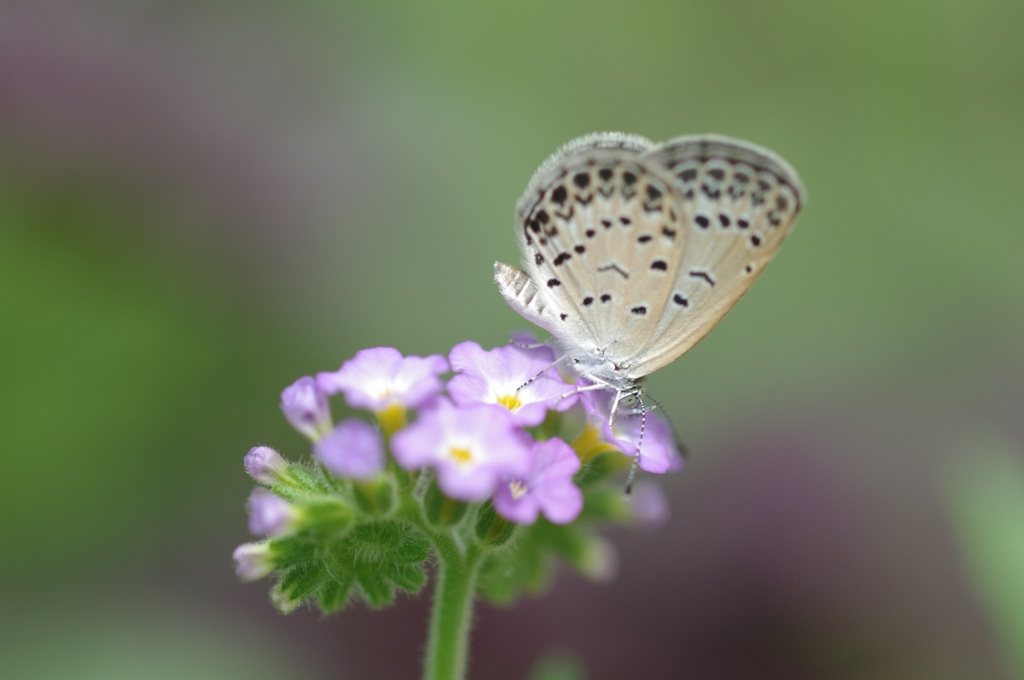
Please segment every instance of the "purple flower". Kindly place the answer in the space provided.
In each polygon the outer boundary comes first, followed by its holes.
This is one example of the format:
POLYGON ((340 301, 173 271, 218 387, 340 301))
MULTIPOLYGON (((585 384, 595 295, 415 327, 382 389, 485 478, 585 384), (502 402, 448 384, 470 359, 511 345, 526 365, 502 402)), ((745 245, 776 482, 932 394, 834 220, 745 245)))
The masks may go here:
POLYGON ((249 529, 253 534, 263 536, 277 536, 288 532, 293 526, 299 515, 295 507, 269 490, 260 487, 253 490, 247 501, 247 509, 249 516, 249 529))
POLYGON ((314 444, 314 456, 333 474, 340 477, 366 480, 384 470, 386 461, 380 435, 373 425, 358 419, 349 419, 340 423, 329 433, 314 444))
POLYGON ((283 473, 287 470, 287 463, 276 450, 263 446, 258 446, 251 449, 244 458, 245 469, 252 478, 259 483, 271 486, 280 481, 283 473))
POLYGON ((667 521, 670 512, 668 500, 659 484, 641 480, 634 487, 630 505, 635 520, 640 527, 646 529, 652 529, 662 525, 667 521))
POLYGON ((532 348, 526 348, 509 345, 485 351, 476 342, 468 341, 456 345, 449 354, 449 361, 456 374, 448 383, 448 393, 456 403, 462 405, 481 402, 501 405, 513 413, 515 422, 522 426, 534 426, 543 422, 548 409, 567 410, 575 401, 574 388, 564 382, 552 366, 554 362, 554 352, 545 345, 532 348))
POLYGON ((235 570, 238 577, 245 581, 254 581, 271 573, 273 569, 273 561, 270 555, 269 545, 265 542, 243 544, 237 547, 233 554, 233 559, 235 563, 235 570))
POLYGON ((578 518, 583 506, 583 493, 573 482, 572 477, 581 465, 576 453, 562 440, 554 438, 533 444, 531 467, 524 476, 503 479, 494 496, 494 507, 497 513, 509 520, 521 524, 533 524, 540 512, 555 525, 568 523, 578 518))
POLYGON ((407 469, 430 467, 436 469, 439 488, 449 497, 463 501, 481 501, 491 496, 500 479, 525 475, 529 471, 529 438, 516 427, 511 415, 506 409, 487 404, 479 404, 457 407, 445 399, 439 399, 430 407, 422 411, 417 421, 394 435, 391 442, 393 453, 398 464, 407 469))
POLYGON ((610 427, 606 415, 609 404, 613 403, 615 391, 610 389, 582 392, 582 401, 589 417, 601 430, 603 439, 631 457, 636 455, 638 442, 640 450, 638 466, 647 472, 659 474, 681 469, 683 461, 676 444, 674 434, 666 421, 652 411, 632 412, 620 403, 610 427))
POLYGON ((331 430, 332 425, 327 396, 314 379, 307 376, 300 379, 285 389, 281 395, 281 408, 289 422, 300 432, 314 441, 331 430))
POLYGON ((343 391, 347 402, 351 407, 368 409, 378 413, 386 411, 390 407, 417 408, 442 391, 442 383, 438 376, 448 371, 447 361, 440 355, 403 357, 397 349, 385 347, 360 350, 352 359, 343 363, 338 371, 317 374, 317 383, 323 391, 330 395, 343 391))

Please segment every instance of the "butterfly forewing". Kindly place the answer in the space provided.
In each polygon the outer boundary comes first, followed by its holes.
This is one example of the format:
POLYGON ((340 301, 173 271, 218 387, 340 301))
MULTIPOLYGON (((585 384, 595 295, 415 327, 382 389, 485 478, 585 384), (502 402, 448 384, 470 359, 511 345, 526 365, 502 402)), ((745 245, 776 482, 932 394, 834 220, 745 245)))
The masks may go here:
POLYGON ((539 185, 535 201, 524 204, 520 238, 525 257, 525 270, 540 289, 540 296, 552 315, 547 325, 558 338, 568 337, 570 346, 602 350, 608 355, 628 358, 635 343, 652 333, 658 317, 647 313, 666 295, 680 260, 668 253, 657 254, 667 226, 678 232, 680 217, 671 177, 659 174, 655 161, 643 161, 636 153, 615 149, 593 149, 574 153, 553 169, 549 181, 539 185))

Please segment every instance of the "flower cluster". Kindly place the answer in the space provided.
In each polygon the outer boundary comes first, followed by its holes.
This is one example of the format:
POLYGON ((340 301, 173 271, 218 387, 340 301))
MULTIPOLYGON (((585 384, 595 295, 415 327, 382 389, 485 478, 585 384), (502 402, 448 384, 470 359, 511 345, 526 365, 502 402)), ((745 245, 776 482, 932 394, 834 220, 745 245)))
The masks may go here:
POLYGON ((588 575, 608 575, 611 549, 590 528, 599 520, 651 523, 666 514, 655 486, 648 484, 641 497, 656 499, 633 507, 621 499, 621 482, 605 483, 635 460, 643 471, 662 473, 678 469, 682 462, 669 425, 653 412, 621 410, 611 423, 608 416, 617 394, 593 385, 566 382, 555 369, 555 353, 544 344, 512 344, 485 351, 475 342, 462 342, 445 356, 404 356, 396 349, 384 347, 362 350, 335 371, 301 378, 281 393, 281 409, 289 422, 312 442, 312 461, 292 464, 270 447, 254 447, 245 458, 246 471, 260 484, 248 500, 249 529, 267 539, 241 546, 234 552, 238 576, 250 581, 276 572, 279 578, 271 599, 283 612, 311 599, 325 611, 335 611, 357 596, 376 607, 390 602, 396 589, 415 592, 427 581, 423 566, 433 551, 443 562, 445 551, 480 555, 482 593, 495 601, 509 601, 521 590, 542 587, 550 556, 557 555, 588 575), (337 422, 331 417, 330 398, 339 394, 354 414, 337 422))

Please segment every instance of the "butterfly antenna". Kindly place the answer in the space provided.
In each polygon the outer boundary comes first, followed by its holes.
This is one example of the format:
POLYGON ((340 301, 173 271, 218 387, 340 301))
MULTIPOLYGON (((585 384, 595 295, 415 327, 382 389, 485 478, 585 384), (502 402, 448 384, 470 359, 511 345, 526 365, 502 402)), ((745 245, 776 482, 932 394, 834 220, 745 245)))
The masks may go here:
POLYGON ((623 495, 623 500, 630 501, 634 482, 639 464, 641 449, 646 427, 646 414, 648 410, 644 404, 639 387, 634 395, 639 405, 641 418, 641 424, 640 431, 636 446, 637 449, 632 461, 628 475, 623 495))
MULTIPOLYGON (((568 357, 564 354, 558 358, 517 387, 517 391, 526 387, 532 383, 545 373, 556 367, 568 357)), ((546 346, 545 342, 537 345, 529 346, 510 341, 511 345, 521 349, 535 349, 542 346, 546 346)))
POLYGON ((660 402, 654 397, 649 395, 648 398, 656 407, 662 411, 663 417, 668 424, 672 434, 674 442, 681 456, 684 460, 688 458, 688 449, 682 441, 674 424, 669 416, 668 412, 660 402))

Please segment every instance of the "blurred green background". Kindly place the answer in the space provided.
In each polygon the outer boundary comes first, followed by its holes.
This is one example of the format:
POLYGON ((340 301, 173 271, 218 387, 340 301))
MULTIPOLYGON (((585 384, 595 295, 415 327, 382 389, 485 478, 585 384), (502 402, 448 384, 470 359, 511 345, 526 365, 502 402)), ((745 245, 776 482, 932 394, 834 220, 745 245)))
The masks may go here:
POLYGON ((493 260, 516 261, 511 208, 535 167, 563 141, 593 130, 626 130, 656 139, 708 130, 746 138, 779 151, 799 170, 810 193, 809 207, 769 272, 705 342, 649 382, 693 453, 686 470, 666 480, 674 518, 656 532, 611 534, 621 553, 618 578, 605 586, 562 573, 552 593, 507 611, 479 608, 471 676, 521 679, 541 656, 556 649, 575 657, 593 678, 1024 678, 1024 221, 1024 3, 960 0, 901 2, 380 2, 99 1, 90 3, 13 0, 0 9, 0 476, 0 676, 14 678, 416 678, 425 632, 427 596, 374 615, 358 609, 323 621, 309 611, 282 618, 266 602, 267 582, 241 585, 232 574, 231 550, 246 539, 244 452, 262 442, 296 459, 308 452, 276 408, 280 390, 299 376, 335 368, 362 346, 393 345, 408 353, 443 353, 463 338, 494 346, 525 325, 501 300, 490 280, 493 260))

